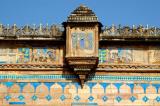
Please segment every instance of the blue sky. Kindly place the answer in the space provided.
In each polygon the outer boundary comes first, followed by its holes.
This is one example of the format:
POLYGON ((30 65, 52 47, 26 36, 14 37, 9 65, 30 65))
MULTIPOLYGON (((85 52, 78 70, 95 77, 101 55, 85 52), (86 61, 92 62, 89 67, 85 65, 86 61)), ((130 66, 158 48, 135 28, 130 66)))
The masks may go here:
POLYGON ((125 25, 140 25, 138 24, 153 26, 160 26, 160 0, 0 0, 0 23, 5 24, 13 24, 15 23, 20 26, 28 24, 32 25, 33 24, 40 24, 40 23, 44 24, 49 23, 50 25, 53 24, 60 24, 64 21, 66 21, 68 15, 77 7, 81 4, 83 4, 87 6, 93 10, 96 14, 98 16, 100 23, 101 21, 103 25, 105 25, 109 26, 113 24, 118 25, 118 24, 125 25))

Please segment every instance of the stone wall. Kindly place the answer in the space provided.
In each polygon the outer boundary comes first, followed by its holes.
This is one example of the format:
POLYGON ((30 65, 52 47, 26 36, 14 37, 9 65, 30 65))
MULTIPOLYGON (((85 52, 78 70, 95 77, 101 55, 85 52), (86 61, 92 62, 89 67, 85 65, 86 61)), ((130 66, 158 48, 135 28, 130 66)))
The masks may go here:
POLYGON ((160 95, 159 91, 160 85, 160 73, 145 73, 147 70, 151 70, 153 72, 160 69, 160 57, 159 59, 160 50, 159 46, 141 46, 143 45, 135 46, 122 46, 112 45, 104 46, 99 48, 99 64, 95 73, 88 76, 88 80, 87 80, 82 89, 79 83, 78 77, 74 75, 72 71, 64 64, 64 55, 65 53, 63 45, 59 46, 51 46, 52 44, 39 43, 35 44, 29 43, 8 42, 8 44, 4 43, 0 43, 0 106, 66 106, 160 106, 160 95), (139 73, 138 74, 139 70, 145 72, 143 73, 139 73), (125 72, 119 74, 123 69, 125 72), (130 71, 132 68, 132 74, 130 71), (129 73, 126 73, 127 69, 129 73), (138 70, 135 74, 135 70, 138 70), (109 72, 109 70, 114 72, 109 72))

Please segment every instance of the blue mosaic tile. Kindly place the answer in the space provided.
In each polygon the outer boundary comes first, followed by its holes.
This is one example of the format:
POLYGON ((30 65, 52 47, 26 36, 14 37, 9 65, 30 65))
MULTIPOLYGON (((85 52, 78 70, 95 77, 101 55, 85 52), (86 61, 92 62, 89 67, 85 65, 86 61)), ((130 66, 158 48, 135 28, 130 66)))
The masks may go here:
POLYGON ((113 85, 117 88, 118 92, 119 94, 120 92, 120 87, 124 84, 120 83, 113 83, 113 85))
POLYGON ((14 84, 14 82, 3 82, 4 85, 9 88, 13 86, 14 84))
POLYGON ((18 82, 17 84, 20 88, 20 93, 23 92, 23 88, 28 84, 25 82, 18 82))
POLYGON ((33 95, 31 99, 34 101, 35 101, 39 98, 35 95, 33 95))
POLYGON ((18 99, 21 101, 25 99, 26 98, 22 95, 21 95, 17 97, 19 98, 18 99))
POLYGON ((79 101, 80 99, 80 97, 78 95, 74 97, 75 102, 76 101, 79 101))
POLYGON ((57 82, 62 88, 62 93, 64 93, 64 91, 65 87, 70 83, 66 82, 57 82))
POLYGON ((149 84, 143 83, 139 85, 143 88, 144 92, 145 93, 146 93, 146 89, 149 87, 149 84))
POLYGON ((34 92, 36 92, 36 88, 40 85, 42 84, 39 82, 32 82, 30 83, 34 88, 34 92))
POLYGON ((75 85, 76 89, 76 93, 78 93, 78 88, 82 87, 81 86, 80 83, 76 82, 72 83, 75 85))
MULTIPOLYGON (((139 80, 148 81, 160 81, 160 76, 154 76, 150 77, 144 76, 115 76, 101 75, 93 76, 95 75, 91 75, 87 78, 89 79, 98 80, 122 80, 126 81, 124 80, 129 81, 129 80, 132 81, 141 81, 139 80)), ((0 75, 0 79, 18 79, 22 80, 27 79, 77 79, 78 77, 79 76, 71 75, 14 75, 8 74, 10 75, 2 74, 0 75)))
POLYGON ((8 95, 6 96, 5 97, 6 101, 8 101, 12 98, 10 97, 12 96, 8 95))
POLYGON ((129 98, 131 102, 134 102, 136 99, 136 97, 132 96, 129 98))
POLYGON ((105 103, 108 99, 108 97, 107 96, 103 96, 102 99, 105 103))
POLYGON ((106 89, 108 85, 111 85, 108 83, 99 83, 103 88, 104 89, 104 93, 106 93, 106 89))
POLYGON ((70 105, 73 106, 98 106, 98 104, 96 103, 76 103, 78 102, 74 103, 74 102, 70 105))
POLYGON ((115 98, 117 102, 119 102, 123 99, 119 96, 118 96, 115 98))
POLYGON ((66 99, 65 95, 61 95, 60 97, 61 101, 64 101, 66 99))
POLYGON ((141 99, 145 102, 146 102, 150 99, 146 96, 145 96, 141 99))
POLYGON ((130 88, 132 94, 133 94, 134 84, 132 83, 127 83, 127 84, 130 88))
POLYGON ((9 102, 10 105, 25 105, 27 103, 23 102, 9 102))
POLYGON ((50 91, 50 89, 53 84, 55 84, 55 82, 44 82, 44 85, 47 86, 49 93, 50 91))
POLYGON ((91 102, 95 99, 93 98, 95 97, 91 96, 87 99, 91 102))
POLYGON ((159 92, 160 84, 152 84, 153 87, 155 87, 157 95, 159 93, 158 90, 159 92))
POLYGON ((158 76, 151 77, 141 76, 112 76, 102 75, 100 76, 89 76, 88 80, 89 79, 96 80, 122 80, 126 81, 124 80, 129 81, 129 80, 132 81, 141 81, 139 80, 148 81, 154 81, 152 80, 156 81, 160 81, 160 77, 158 76))
POLYGON ((53 98, 52 97, 51 95, 47 95, 45 98, 49 101, 53 98))
POLYGON ((90 89, 90 93, 92 93, 92 88, 98 83, 94 82, 88 82, 87 84, 90 89))
POLYGON ((160 96, 157 96, 155 100, 158 102, 160 102, 160 96))

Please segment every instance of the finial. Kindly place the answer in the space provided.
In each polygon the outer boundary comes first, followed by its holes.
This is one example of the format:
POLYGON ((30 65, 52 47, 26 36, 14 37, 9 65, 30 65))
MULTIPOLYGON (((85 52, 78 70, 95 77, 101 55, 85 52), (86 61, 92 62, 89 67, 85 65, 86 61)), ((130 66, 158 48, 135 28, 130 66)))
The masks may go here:
POLYGON ((80 4, 80 7, 84 7, 84 4, 80 4))
POLYGON ((157 29, 158 28, 154 27, 155 29, 154 30, 156 36, 157 34, 156 28, 157 29))
POLYGON ((16 24, 14 24, 13 27, 13 34, 16 34, 16 24))
POLYGON ((36 24, 33 24, 33 29, 36 29, 36 24))
POLYGON ((132 26, 133 30, 135 27, 134 23, 132 26))
POLYGON ((47 22, 46 25, 46 29, 49 30, 49 26, 47 22))
POLYGON ((155 32, 157 28, 155 27, 154 26, 155 30, 155 32))
POLYGON ((27 24, 25 28, 25 32, 28 33, 29 31, 29 25, 27 24))
POLYGON ((29 24, 27 24, 26 27, 29 28, 29 24))
POLYGON ((14 31, 16 28, 16 24, 13 24, 14 31))
POLYGON ((39 30, 42 31, 42 24, 40 22, 40 25, 39 30))
POLYGON ((148 23, 146 29, 150 28, 148 26, 148 25, 148 23))

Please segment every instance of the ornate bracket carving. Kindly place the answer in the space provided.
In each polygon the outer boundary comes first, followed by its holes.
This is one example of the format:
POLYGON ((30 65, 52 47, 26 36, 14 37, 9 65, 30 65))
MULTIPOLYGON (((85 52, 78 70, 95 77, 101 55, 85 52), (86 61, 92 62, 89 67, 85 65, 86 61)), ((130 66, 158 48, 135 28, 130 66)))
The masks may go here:
POLYGON ((87 78, 87 75, 92 72, 93 69, 97 67, 98 61, 98 57, 66 57, 67 62, 70 68, 74 70, 72 71, 76 72, 74 73, 79 76, 80 84, 81 82, 81 86, 83 89, 83 86, 87 78))

